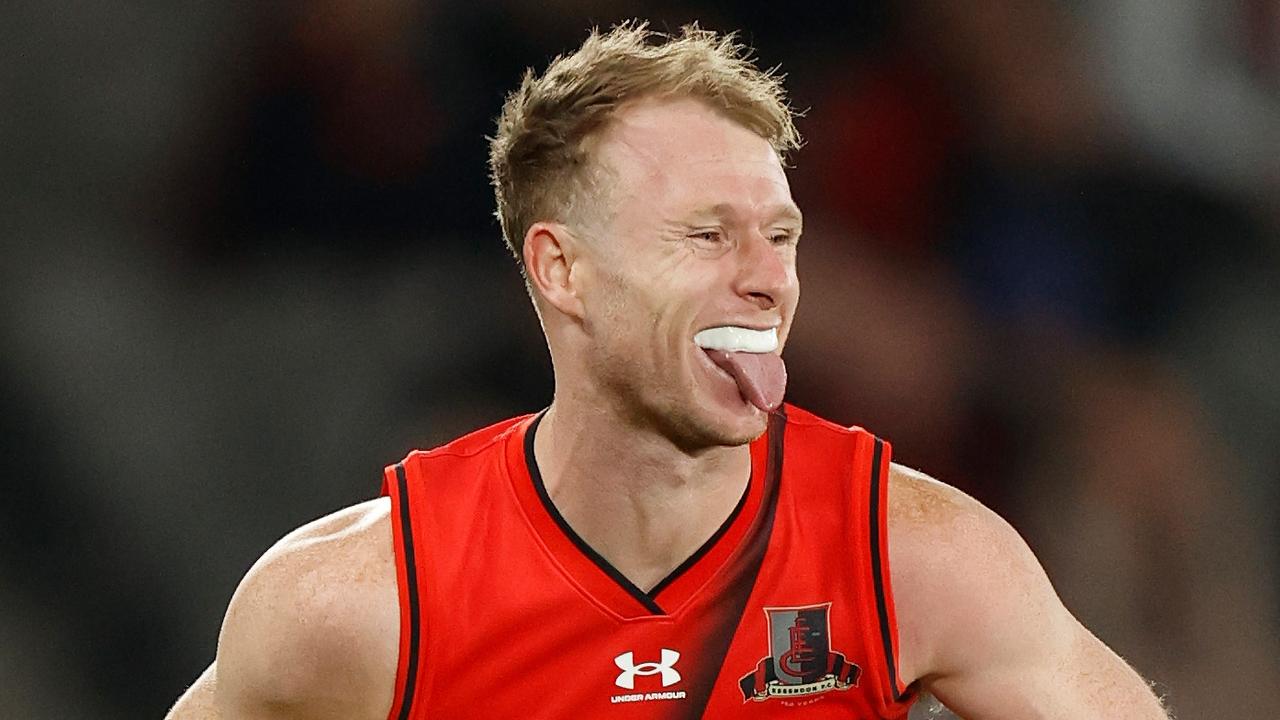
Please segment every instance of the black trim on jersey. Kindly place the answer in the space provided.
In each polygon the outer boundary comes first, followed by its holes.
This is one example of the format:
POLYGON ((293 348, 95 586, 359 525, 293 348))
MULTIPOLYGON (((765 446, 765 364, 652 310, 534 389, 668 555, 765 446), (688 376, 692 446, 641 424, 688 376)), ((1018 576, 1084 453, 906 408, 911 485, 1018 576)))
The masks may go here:
POLYGON ((737 604, 726 614, 737 617, 736 622, 726 623, 722 632, 710 639, 703 653, 707 658, 715 658, 712 662, 718 671, 710 676, 712 685, 688 688, 690 702, 696 709, 696 715, 689 716, 704 718, 714 683, 719 675, 725 672, 724 664, 731 645, 744 619, 743 613, 754 591, 757 580, 770 544, 781 490, 786 422, 785 408, 780 408, 769 416, 766 466, 760 507, 736 556, 731 559, 729 590, 722 596, 721 605, 737 604))
POLYGON ((398 720, 408 720, 415 692, 419 654, 420 634, 420 604, 416 574, 416 567, 406 474, 402 463, 397 463, 395 467, 400 515, 401 537, 406 568, 406 580, 410 617, 408 661, 405 683, 398 720))
POLYGON ((733 510, 715 532, 690 556, 649 591, 648 596, 656 598, 662 591, 707 554, 730 528, 744 507, 750 490, 753 479, 749 477, 747 485, 733 510))
POLYGON ((875 599, 891 691, 895 701, 901 701, 904 696, 899 690, 896 662, 893 650, 892 636, 887 609, 887 596, 883 576, 882 547, 883 539, 880 532, 880 515, 882 511, 880 503, 882 477, 881 468, 883 441, 878 436, 874 440, 874 448, 871 465, 870 488, 870 546, 875 599))
POLYGON ((545 410, 534 419, 526 431, 524 445, 526 463, 538 496, 547 512, 575 546, 623 589, 652 613, 658 615, 666 615, 665 611, 647 594, 635 585, 580 537, 566 521, 552 502, 546 489, 534 455, 534 440, 536 428, 545 414, 545 410))
MULTIPOLYGON (((730 528, 744 507, 749 494, 752 478, 749 477, 747 485, 732 511, 719 527, 698 549, 647 593, 634 584, 597 552, 576 533, 562 516, 549 497, 534 455, 534 438, 536 429, 545 414, 545 409, 532 422, 526 432, 524 446, 526 463, 539 498, 550 515, 574 545, 612 579, 650 611, 656 614, 667 614, 656 601, 657 595, 708 553, 730 528)), ((771 455, 775 440, 770 437, 771 455)), ((780 443, 780 436, 776 442, 780 443)))

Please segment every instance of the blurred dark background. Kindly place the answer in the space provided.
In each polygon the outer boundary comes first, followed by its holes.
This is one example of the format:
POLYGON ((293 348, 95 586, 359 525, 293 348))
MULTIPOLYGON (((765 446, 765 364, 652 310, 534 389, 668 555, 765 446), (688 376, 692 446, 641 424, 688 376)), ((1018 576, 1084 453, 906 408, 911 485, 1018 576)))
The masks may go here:
POLYGON ((638 15, 665 29, 696 19, 716 30, 740 29, 766 67, 781 63, 808 142, 790 176, 808 223, 801 254, 803 301, 788 353, 792 402, 891 438, 896 459, 961 487, 1006 515, 1037 550, 1069 608, 1155 683, 1184 719, 1271 716, 1280 702, 1277 530, 1280 458, 1280 5, 1270 0, 990 0, 980 3, 815 3, 325 0, 276 3, 104 3, 15 0, 0 11, 0 464, 0 716, 7 718, 158 718, 213 657, 221 614, 240 576, 273 541, 298 524, 376 494, 382 466, 408 451, 550 401, 550 366, 534 315, 492 215, 484 137, 520 73, 578 45, 588 27, 638 15))

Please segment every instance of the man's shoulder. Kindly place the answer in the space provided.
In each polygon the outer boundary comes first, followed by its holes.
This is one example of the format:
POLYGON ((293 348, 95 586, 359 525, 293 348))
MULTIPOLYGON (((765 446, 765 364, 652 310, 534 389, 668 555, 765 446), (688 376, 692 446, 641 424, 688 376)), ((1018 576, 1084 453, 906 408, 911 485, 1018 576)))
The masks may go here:
POLYGON ((935 575, 965 575, 965 565, 991 565, 986 569, 1008 571, 1039 568, 1025 542, 1014 528, 997 513, 962 491, 923 473, 891 462, 889 476, 888 519, 891 545, 897 545, 904 559, 927 568, 935 575), (1021 562, 1027 567, 993 567, 999 563, 1021 562))
POLYGON ((974 499, 919 472, 894 465, 889 488, 889 532, 890 568, 897 615, 900 678, 908 682, 923 681, 923 687, 965 717, 1028 716, 1031 709, 1054 710, 1054 717, 1164 718, 1160 702, 1138 675, 1076 620, 1062 603, 1030 548, 1009 523, 974 499))
POLYGON ((220 638, 217 664, 219 693, 229 702, 251 707, 255 704, 304 704, 318 698, 344 698, 352 717, 365 715, 369 705, 389 704, 398 650, 399 617, 389 499, 380 498, 345 508, 300 527, 280 540, 256 562, 239 585, 228 609, 220 638))
POLYGON ((893 463, 889 474, 888 531, 892 582, 899 627, 903 677, 909 679, 936 670, 944 654, 954 655, 954 647, 974 645, 976 637, 999 636, 1001 622, 1045 602, 1057 602, 1038 562, 1018 532, 999 515, 966 493, 917 471, 893 463))
POLYGON ((380 497, 343 508, 301 526, 283 537, 264 553, 248 572, 237 593, 253 590, 283 590, 298 589, 308 583, 328 584, 332 581, 360 580, 355 589, 363 588, 373 572, 385 566, 394 569, 391 535, 389 498, 380 497))
POLYGON ((893 563, 895 594, 922 588, 932 591, 947 588, 946 594, 953 600, 967 590, 981 590, 968 587, 971 583, 994 584, 1013 570, 1007 563, 1032 559, 1023 540, 1005 520, 977 500, 958 489, 918 471, 894 463, 890 465, 887 509, 890 549, 893 563))
POLYGON ((945 532, 945 528, 957 522, 998 517, 975 499, 963 492, 920 471, 895 463, 890 463, 889 486, 890 492, 889 507, 890 519, 912 531, 945 532))

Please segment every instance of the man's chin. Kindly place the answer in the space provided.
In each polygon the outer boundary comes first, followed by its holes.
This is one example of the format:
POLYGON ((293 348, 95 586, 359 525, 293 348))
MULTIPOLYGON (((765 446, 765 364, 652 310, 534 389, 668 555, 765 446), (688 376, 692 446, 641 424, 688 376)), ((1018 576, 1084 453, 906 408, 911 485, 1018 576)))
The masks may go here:
POLYGON ((709 434, 714 436, 718 445, 727 446, 738 446, 751 443, 764 434, 768 427, 768 414, 748 404, 744 409, 731 411, 715 410, 708 412, 705 424, 709 434))
POLYGON ((752 420, 748 430, 742 434, 735 437, 736 442, 733 444, 747 444, 755 441, 765 434, 768 428, 768 415, 762 412, 752 420))

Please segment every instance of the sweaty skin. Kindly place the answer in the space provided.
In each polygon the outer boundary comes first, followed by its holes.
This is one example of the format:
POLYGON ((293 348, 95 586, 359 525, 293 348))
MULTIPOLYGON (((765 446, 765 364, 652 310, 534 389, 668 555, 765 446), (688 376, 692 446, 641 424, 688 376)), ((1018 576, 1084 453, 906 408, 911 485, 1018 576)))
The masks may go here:
MULTIPOLYGON (((801 222, 778 157, 765 140, 692 99, 646 99, 622 107, 598 144, 598 159, 608 167, 611 218, 598 234, 552 221, 534 223, 525 235, 524 262, 553 357, 556 395, 535 436, 534 451, 551 499, 575 532, 640 588, 650 588, 701 545, 732 509, 742 492, 750 461, 746 443, 763 433, 767 416, 692 339, 701 330, 719 326, 777 327, 782 350, 800 293, 794 261, 801 222)), ((899 676, 941 699, 970 720, 1162 720, 1167 716, 1141 678, 1074 619, 1059 600, 1036 559, 1016 532, 995 514, 951 487, 895 465, 890 472, 888 519, 890 577, 899 625, 899 676)), ((385 719, 392 701, 399 639, 398 607, 388 501, 380 499, 340 511, 289 534, 254 564, 231 601, 219 639, 217 659, 173 708, 172 720, 385 719)))

